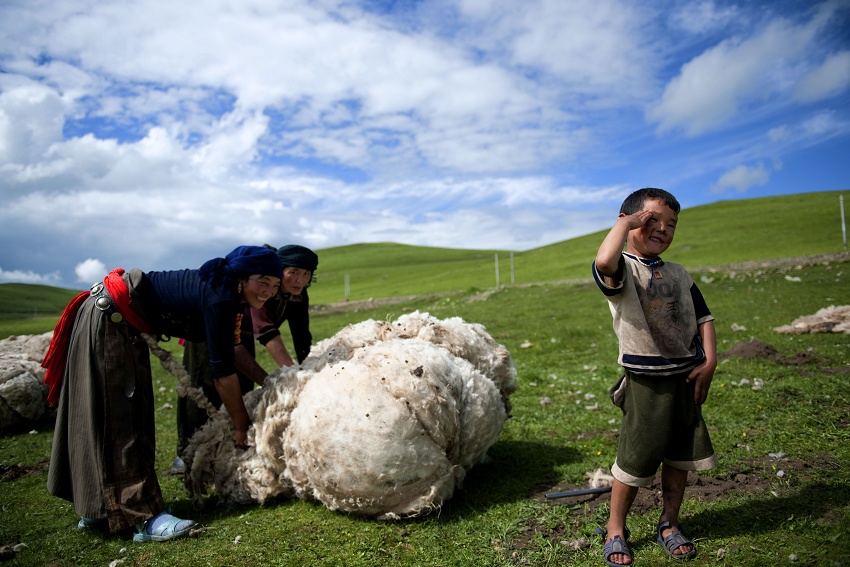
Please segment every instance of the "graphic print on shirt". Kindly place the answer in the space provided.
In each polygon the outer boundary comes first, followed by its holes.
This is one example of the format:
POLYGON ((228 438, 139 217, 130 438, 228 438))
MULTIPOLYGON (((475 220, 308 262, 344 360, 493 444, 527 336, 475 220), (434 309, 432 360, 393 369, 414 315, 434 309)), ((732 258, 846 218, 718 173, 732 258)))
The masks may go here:
POLYGON ((651 281, 644 286, 636 285, 643 307, 646 320, 655 339, 657 346, 664 352, 676 352, 677 346, 681 344, 681 338, 684 332, 683 317, 678 299, 682 293, 678 282, 656 281, 651 281))

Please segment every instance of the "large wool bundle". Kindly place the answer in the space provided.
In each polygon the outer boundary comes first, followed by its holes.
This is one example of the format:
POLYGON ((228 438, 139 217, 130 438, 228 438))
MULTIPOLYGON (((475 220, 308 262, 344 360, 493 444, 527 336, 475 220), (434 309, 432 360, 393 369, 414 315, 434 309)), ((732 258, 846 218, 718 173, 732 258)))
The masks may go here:
POLYGON ((774 328, 775 331, 782 333, 800 334, 807 333, 841 333, 850 334, 850 305, 846 305, 836 306, 832 305, 821 309, 812 315, 802 316, 794 320, 791 324, 774 328))
POLYGON ((491 338, 481 325, 469 324, 456 317, 442 321, 417 311, 391 323, 369 320, 343 329, 336 335, 315 345, 302 366, 284 369, 271 376, 265 388, 250 393, 245 399, 254 424, 248 434, 253 446, 244 452, 234 448, 229 418, 214 418, 194 436, 184 458, 189 466, 185 485, 192 496, 200 497, 211 484, 224 499, 237 503, 260 502, 279 495, 318 500, 331 509, 388 519, 419 515, 441 506, 463 480, 468 470, 482 460, 501 432, 509 411, 509 396, 516 388, 516 374, 509 352, 491 338))
POLYGON ((38 420, 44 415, 47 409, 47 386, 43 383, 44 371, 40 363, 49 345, 52 335, 52 331, 41 335, 21 336, 12 336, 6 339, 0 340, 0 430, 38 420))

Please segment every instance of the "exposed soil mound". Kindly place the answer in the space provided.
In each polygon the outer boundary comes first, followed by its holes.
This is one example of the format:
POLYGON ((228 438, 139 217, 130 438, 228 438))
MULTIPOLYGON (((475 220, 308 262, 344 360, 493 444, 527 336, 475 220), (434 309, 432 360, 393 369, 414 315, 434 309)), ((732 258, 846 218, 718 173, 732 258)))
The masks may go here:
POLYGON ((739 343, 719 355, 723 358, 739 358, 747 360, 756 359, 777 359, 779 354, 776 348, 769 344, 756 340, 752 340, 745 343, 739 343))

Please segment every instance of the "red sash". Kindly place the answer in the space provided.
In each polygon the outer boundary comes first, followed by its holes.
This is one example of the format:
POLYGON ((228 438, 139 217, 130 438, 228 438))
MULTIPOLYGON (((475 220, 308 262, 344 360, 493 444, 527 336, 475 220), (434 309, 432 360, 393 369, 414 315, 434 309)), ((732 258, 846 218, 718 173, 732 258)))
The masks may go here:
POLYGON ((61 389, 62 379, 66 365, 71 331, 77 314, 84 300, 91 294, 88 290, 80 293, 69 302, 55 327, 53 336, 47 351, 41 363, 42 367, 46 369, 44 381, 48 386, 48 403, 51 407, 57 405, 61 389))
POLYGON ((147 323, 130 305, 131 297, 130 299, 129 290, 122 276, 126 271, 122 268, 117 268, 112 270, 104 280, 104 285, 124 318, 131 325, 144 333, 151 334, 153 331, 147 323))
MULTIPOLYGON (((73 298, 66 307, 55 328, 50 344, 41 364, 45 371, 44 383, 48 385, 48 394, 47 401, 50 406, 55 406, 58 402, 61 390, 62 380, 67 362, 68 350, 71 333, 76 316, 85 299, 90 295, 90 291, 85 291, 73 298)), ((122 277, 125 271, 121 268, 117 268, 104 278, 104 285, 124 318, 130 324, 141 331, 150 334, 152 330, 145 320, 130 306, 130 299, 129 290, 122 277)))

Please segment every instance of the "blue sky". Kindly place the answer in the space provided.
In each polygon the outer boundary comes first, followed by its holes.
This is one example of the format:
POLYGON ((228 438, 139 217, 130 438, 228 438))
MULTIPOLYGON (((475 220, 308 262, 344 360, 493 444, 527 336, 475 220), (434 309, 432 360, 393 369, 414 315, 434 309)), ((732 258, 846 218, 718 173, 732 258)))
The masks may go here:
POLYGON ((241 244, 302 244, 315 249, 365 242, 390 242, 441 247, 528 250, 611 226, 623 197, 635 189, 651 185, 672 191, 686 208, 722 200, 850 188, 850 0, 766 2, 571 0, 425 0, 402 2, 370 0, 206 0, 197 3, 156 0, 4 0, 0 12, 0 280, 85 288, 114 267, 154 270, 194 267, 241 244))

